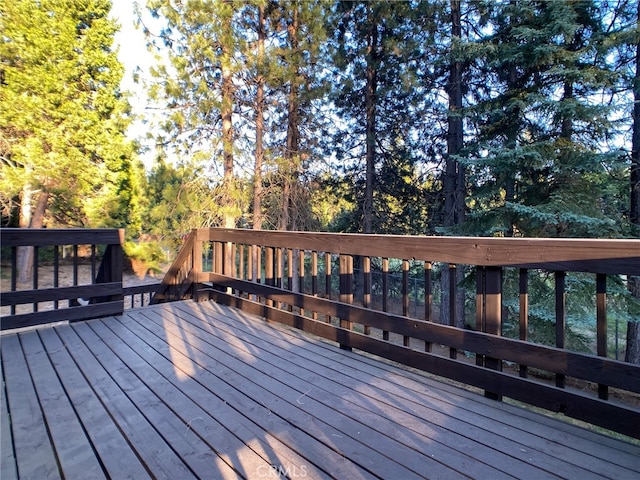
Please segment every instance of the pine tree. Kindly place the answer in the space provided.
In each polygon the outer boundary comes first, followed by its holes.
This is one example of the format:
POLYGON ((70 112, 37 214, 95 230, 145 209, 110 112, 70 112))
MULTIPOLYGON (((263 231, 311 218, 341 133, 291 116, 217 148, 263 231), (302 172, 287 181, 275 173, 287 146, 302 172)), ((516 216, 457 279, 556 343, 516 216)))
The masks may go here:
POLYGON ((273 95, 281 105, 280 113, 273 111, 274 124, 283 126, 273 130, 278 139, 272 146, 276 161, 280 200, 280 208, 275 212, 274 225, 283 230, 307 230, 313 223, 310 202, 309 170, 316 159, 322 119, 317 114, 317 103, 325 91, 322 70, 325 61, 323 47, 326 42, 325 20, 329 1, 311 2, 292 0, 285 2, 280 2, 271 11, 272 29, 281 33, 280 41, 275 43, 271 55, 275 62, 272 74, 273 95))
MULTIPOLYGON (((171 145, 175 153, 196 162, 205 162, 210 168, 209 180, 217 186, 215 193, 220 202, 220 213, 223 227, 234 227, 242 212, 241 206, 244 196, 234 171, 234 160, 236 145, 235 114, 237 107, 236 77, 241 66, 237 62, 238 54, 246 49, 242 35, 238 30, 238 19, 242 5, 232 1, 175 3, 165 0, 154 0, 147 3, 153 16, 165 19, 166 25, 160 36, 161 45, 157 45, 168 57, 169 65, 161 65, 152 72, 158 80, 150 90, 151 98, 158 102, 164 102, 170 112, 164 128, 167 137, 159 140, 160 144, 171 145), (218 166, 222 166, 222 175, 218 173, 218 166)), ((152 45, 159 40, 151 38, 152 45)))
MULTIPOLYGON (((354 222, 353 229, 367 233, 382 232, 385 225, 392 225, 395 232, 412 223, 401 213, 416 196, 422 196, 419 173, 416 167, 421 149, 417 148, 418 130, 421 119, 419 112, 424 93, 419 81, 419 71, 423 64, 421 42, 426 22, 424 11, 429 5, 424 3, 365 1, 359 2, 339 2, 335 12, 333 45, 334 59, 334 92, 332 98, 341 121, 337 133, 333 138, 338 159, 345 167, 346 179, 355 193, 355 203, 359 206, 358 221, 354 222), (400 179, 407 179, 407 169, 413 194, 404 198, 392 187, 404 184, 400 179)), ((424 222, 416 231, 423 232, 427 215, 419 215, 424 222)))

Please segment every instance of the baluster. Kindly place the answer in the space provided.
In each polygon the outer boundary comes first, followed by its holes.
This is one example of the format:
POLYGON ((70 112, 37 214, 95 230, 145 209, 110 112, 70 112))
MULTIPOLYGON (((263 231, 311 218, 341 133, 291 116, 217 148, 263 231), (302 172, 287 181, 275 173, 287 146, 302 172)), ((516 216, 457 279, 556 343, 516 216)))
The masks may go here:
MULTIPOLYGON (((403 260, 402 263, 402 315, 406 317, 409 313, 409 289, 408 285, 409 275, 409 264, 408 260, 403 260)), ((405 335, 403 338, 403 344, 406 348, 410 346, 410 337, 405 335)))
MULTIPOLYGON (((287 287, 289 291, 294 292, 294 285, 293 281, 294 277, 294 253, 293 249, 287 249, 287 287)), ((288 309, 291 313, 293 310, 293 304, 289 304, 288 309)))
MULTIPOLYGON (((563 349, 565 348, 565 333, 566 311, 566 289, 565 285, 566 279, 566 272, 562 271, 555 271, 555 299, 556 321, 556 327, 555 331, 556 337, 556 347, 563 349)), ((556 376, 556 386, 560 388, 565 388, 565 375, 557 373, 556 376)))
MULTIPOLYGON (((249 269, 252 281, 259 284, 262 280, 262 248, 257 245, 251 245, 251 254, 249 260, 251 265, 249 269)), ((253 294, 249 297, 256 301, 260 302, 262 297, 253 294)))
MULTIPOLYGON (((298 293, 303 294, 305 293, 305 250, 297 250, 298 264, 298 293)), ((304 316, 305 314, 304 309, 300 306, 300 315, 304 316)))
MULTIPOLYGON (((234 268, 235 264, 234 257, 234 245, 230 242, 225 242, 222 244, 223 250, 223 273, 225 276, 232 277, 234 276, 234 268)), ((233 290, 230 286, 225 289, 227 294, 233 294, 233 290)))
MULTIPOLYGON (((242 244, 237 246, 238 252, 238 268, 237 277, 242 280, 246 280, 247 276, 245 270, 245 246, 246 245, 242 244)), ((240 296, 244 297, 244 292, 238 291, 240 296)))
MULTIPOLYGON (((528 269, 520 269, 519 272, 519 339, 523 341, 528 341, 528 269)), ((520 377, 526 378, 528 373, 528 369, 526 365, 519 365, 519 373, 520 377)))
MULTIPOLYGON (((449 264, 449 326, 457 326, 456 323, 456 307, 457 287, 456 264, 449 264)), ((452 347, 449 350, 449 355, 451 359, 457 359, 457 349, 452 347)))
MULTIPOLYGON (((433 301, 432 280, 432 262, 424 262, 424 269, 425 291, 425 321, 432 322, 433 314, 432 306, 433 301)), ((425 342, 425 352, 432 352, 432 342, 425 342)))
MULTIPOLYGON (((229 259, 228 264, 229 262, 229 271, 228 275, 236 279, 238 275, 237 260, 238 251, 236 243, 229 243, 228 241, 227 245, 230 252, 229 259)), ((228 293, 231 293, 236 295, 240 292, 236 289, 228 289, 228 293)))
MULTIPOLYGON (((341 255, 339 257, 339 279, 340 301, 342 303, 346 303, 351 304, 353 301, 353 257, 349 255, 341 255)), ((347 319, 340 317, 340 327, 349 330, 351 330, 353 326, 352 322, 347 317, 347 319)), ((341 344, 339 348, 351 350, 351 347, 341 344)))
MULTIPOLYGON (((318 253, 314 250, 311 255, 312 255, 311 260, 311 266, 312 270, 311 275, 311 294, 316 297, 318 293, 318 253)), ((314 320, 318 318, 317 310, 312 312, 312 317, 314 320)))
MULTIPOLYGON (((331 299, 331 288, 332 268, 332 264, 331 253, 325 251, 325 298, 331 299)), ((327 323, 331 323, 331 316, 327 314, 325 319, 327 323)))
MULTIPOLYGON (((78 286, 78 245, 73 245, 73 286, 78 286)), ((76 298, 72 298, 74 299, 69 299, 69 305, 70 307, 79 305, 76 298)))
POLYGON ((212 248, 213 257, 212 267, 215 273, 223 274, 223 264, 224 266, 223 257, 223 244, 220 242, 214 242, 212 248))
MULTIPOLYGON (((371 309, 371 286, 372 282, 371 271, 371 261, 370 257, 362 257, 363 261, 363 304, 364 308, 371 309)), ((364 332, 366 335, 370 335, 370 326, 365 324, 364 328, 364 332)))
POLYGON ((96 245, 92 243, 91 248, 91 284, 95 284, 96 282, 96 245))
MULTIPOLYGON (((389 262, 388 258, 383 258, 382 261, 382 310, 387 313, 388 309, 388 297, 389 291, 388 278, 389 262)), ((383 340, 389 340, 389 331, 383 330, 383 340)))
MULTIPOLYGON (((476 269, 476 301, 475 324, 476 331, 485 332, 485 295, 484 295, 486 272, 484 267, 478 266, 476 269)), ((480 366, 484 366, 484 356, 480 354, 476 353, 476 365, 480 366)))
POLYGON ((203 241, 196 230, 195 237, 193 239, 191 255, 192 257, 192 269, 193 273, 192 284, 192 297, 196 302, 200 301, 200 288, 201 274, 204 270, 203 265, 203 241))
MULTIPOLYGON (((606 304, 607 278, 605 274, 596 274, 596 287, 597 291, 596 296, 597 320, 597 355, 603 357, 607 357, 607 323, 606 304)), ((598 394, 600 399, 608 400, 609 395, 608 386, 603 384, 598 384, 598 394)))
MULTIPOLYGON (((33 283, 33 289, 37 291, 39 281, 38 277, 39 269, 39 247, 34 245, 33 250, 33 273, 32 277, 33 283)), ((38 304, 36 301, 33 305, 33 311, 36 312, 38 311, 38 304)))
MULTIPOLYGON (((12 246, 11 249, 11 291, 14 292, 17 290, 17 246, 12 246)), ((11 312, 11 316, 16 314, 16 307, 13 303, 10 308, 11 312)))
MULTIPOLYGON (((53 249, 53 253, 54 257, 53 262, 54 262, 53 271, 53 287, 58 289, 59 285, 59 246, 55 245, 53 249)), ((59 301, 55 299, 54 304, 54 310, 59 310, 59 301)))
MULTIPOLYGON (((271 286, 275 286, 274 269, 274 251, 273 247, 265 247, 265 284, 271 286)), ((270 298, 266 298, 266 306, 273 306, 273 302, 270 298)))

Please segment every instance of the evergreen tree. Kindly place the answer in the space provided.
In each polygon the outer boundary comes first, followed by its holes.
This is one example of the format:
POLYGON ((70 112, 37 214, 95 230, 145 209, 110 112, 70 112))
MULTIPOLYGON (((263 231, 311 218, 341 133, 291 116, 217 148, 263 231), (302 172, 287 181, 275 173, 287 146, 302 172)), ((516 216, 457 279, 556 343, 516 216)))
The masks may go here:
MULTIPOLYGON (((635 50, 635 70, 632 85, 634 104, 633 108, 632 145, 630 175, 630 221, 635 235, 640 237, 640 31, 637 30, 640 23, 640 4, 638 4, 636 15, 635 50)), ((629 278, 629 289, 636 302, 630 312, 631 318, 627 325, 627 334, 626 361, 640 364, 640 312, 638 306, 640 302, 640 277, 629 278)))
POLYGON ((473 222, 467 229, 476 233, 531 236, 612 236, 618 233, 617 223, 607 215, 605 204, 613 198, 606 188, 609 172, 620 171, 614 155, 602 154, 600 143, 610 126, 609 109, 593 99, 611 86, 612 75, 596 47, 603 39, 602 21, 604 13, 599 4, 589 1, 555 2, 525 1, 490 5, 494 33, 487 39, 484 75, 491 87, 475 107, 479 136, 470 166, 475 184, 473 222), (603 191, 604 195, 594 203, 593 191, 603 191))
MULTIPOLYGON (((128 202, 135 202, 136 188, 133 184, 134 148, 125 138, 124 133, 128 125, 128 103, 119 90, 123 69, 111 47, 117 26, 107 16, 112 4, 107 0, 80 0, 73 2, 58 0, 6 0, 0 6, 0 132, 1 156, 0 194, 4 206, 9 209, 20 208, 19 226, 36 228, 45 225, 79 225, 101 226, 105 224, 101 219, 112 218, 111 225, 124 226, 128 223, 140 224, 134 217, 139 211, 127 214, 128 202)), ((21 264, 29 265, 29 260, 21 257, 21 264)), ((29 273, 23 268, 23 276, 29 273)))
POLYGON ((293 0, 279 3, 271 10, 272 30, 282 33, 269 55, 275 60, 272 76, 273 97, 283 106, 273 113, 273 124, 282 126, 274 131, 276 142, 272 145, 277 171, 277 179, 274 183, 280 195, 280 210, 274 210, 273 224, 283 230, 307 230, 313 223, 310 204, 310 170, 318 159, 318 147, 322 118, 318 114, 318 103, 326 90, 322 70, 326 62, 324 47, 326 41, 325 18, 328 11, 328 1, 312 2, 293 0))
MULTIPOLYGON (((175 3, 167 0, 150 0, 147 6, 156 18, 163 18, 167 25, 160 34, 162 45, 158 45, 167 56, 169 65, 160 65, 152 72, 158 81, 151 89, 151 98, 160 103, 164 102, 170 113, 163 127, 168 138, 159 139, 159 144, 170 144, 176 153, 197 162, 201 161, 207 164, 211 172, 208 176, 211 182, 217 185, 216 194, 219 200, 223 227, 234 227, 241 214, 240 206, 243 200, 243 192, 234 172, 234 162, 236 139, 234 124, 237 101, 235 78, 243 65, 238 64, 238 52, 244 51, 245 45, 241 34, 238 30, 238 17, 241 13, 241 4, 232 1, 175 3)), ((156 39, 151 39, 152 46, 156 39)))
MULTIPOLYGON (((619 94, 615 102, 626 106, 623 118, 631 118, 631 125, 626 122, 622 125, 629 128, 630 136, 628 156, 629 160, 628 176, 629 208, 628 222, 631 237, 640 237, 640 31, 638 26, 640 19, 640 4, 630 1, 621 1, 617 5, 608 33, 605 47, 611 48, 612 68, 619 73, 617 85, 619 94)), ((627 325, 627 336, 625 360, 634 363, 640 363, 640 277, 628 277, 627 285, 630 296, 627 309, 628 320, 627 325)))
MULTIPOLYGON (((418 160, 417 135, 424 92, 418 79, 423 60, 421 46, 428 3, 365 1, 359 2, 338 2, 335 12, 333 47, 334 54, 333 99, 341 123, 335 126, 338 133, 332 137, 338 160, 345 166, 346 178, 354 192, 355 203, 359 206, 358 221, 352 228, 366 233, 381 232, 390 224, 396 232, 411 223, 401 212, 418 196, 425 208, 417 164, 418 160), (393 187, 400 184, 411 187, 414 193, 404 198, 393 187), (396 211, 395 217, 384 216, 396 211), (401 177, 405 182, 396 183, 401 177)), ((423 209, 417 221, 417 232, 424 232, 427 217, 423 209)))
POLYGON ((149 173, 147 190, 149 203, 145 219, 146 228, 145 233, 155 236, 164 242, 172 251, 177 252, 185 235, 195 228, 205 228, 222 224, 221 213, 216 204, 218 199, 214 195, 202 166, 196 166, 191 163, 173 165, 160 155, 149 173))

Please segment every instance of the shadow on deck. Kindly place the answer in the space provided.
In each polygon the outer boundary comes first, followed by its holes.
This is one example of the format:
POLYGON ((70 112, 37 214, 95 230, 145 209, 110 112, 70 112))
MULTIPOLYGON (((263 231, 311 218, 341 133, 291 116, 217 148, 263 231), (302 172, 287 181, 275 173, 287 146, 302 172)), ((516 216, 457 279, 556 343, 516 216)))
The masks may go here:
POLYGON ((250 478, 324 478, 351 479, 470 478, 489 479, 514 478, 631 479, 640 477, 640 447, 463 390, 409 369, 345 350, 297 330, 265 323, 261 318, 216 303, 183 301, 134 309, 117 316, 2 335, 2 479, 18 478, 250 478))

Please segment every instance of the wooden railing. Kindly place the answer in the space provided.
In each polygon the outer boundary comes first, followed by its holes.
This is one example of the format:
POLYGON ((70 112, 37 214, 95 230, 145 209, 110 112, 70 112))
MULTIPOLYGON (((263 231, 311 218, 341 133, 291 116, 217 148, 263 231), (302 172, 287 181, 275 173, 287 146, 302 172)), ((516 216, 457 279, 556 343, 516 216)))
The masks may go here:
POLYGON ((122 289, 124 305, 124 310, 142 307, 151 304, 156 293, 161 286, 161 282, 156 282, 152 283, 148 283, 125 287, 122 289))
POLYGON ((199 234, 200 230, 194 230, 186 239, 181 249, 163 279, 160 286, 150 302, 153 304, 194 298, 198 299, 198 283, 197 274, 202 271, 202 253, 200 249, 202 244, 199 234))
MULTIPOLYGON (((10 256, 9 279, 3 278, 3 285, 8 281, 8 289, 2 288, 1 303, 3 311, 0 328, 4 330, 61 321, 75 321, 123 313, 123 289, 122 285, 123 257, 122 248, 123 230, 113 229, 1 229, 0 233, 3 255, 10 256), (32 271, 31 280, 25 284, 18 282, 18 252, 21 247, 32 249, 30 265, 32 271), (43 278, 44 269, 48 272, 47 279, 43 278)), ((3 276, 8 272, 4 267, 3 276)))
POLYGON ((608 288, 625 283, 628 276, 640 276, 640 240, 539 239, 393 236, 214 229, 194 230, 164 281, 155 302, 189 298, 216 300, 331 340, 346 349, 357 349, 483 389, 489 398, 500 399, 504 396, 629 435, 640 439, 640 366, 609 358, 607 306, 608 288), (594 353, 575 352, 565 346, 568 331, 566 296, 568 277, 582 271, 593 277, 595 320, 593 331, 594 353), (529 290, 532 276, 546 275, 553 286, 555 339, 550 346, 530 341, 529 306, 538 301, 529 290), (463 329, 455 311, 456 291, 462 288, 474 290, 475 303, 463 329), (502 336, 507 302, 516 303, 518 338, 502 336), (423 274, 420 296, 410 292, 408 272, 419 264, 423 274), (520 283, 513 299, 505 298, 505 271, 520 283), (398 265, 401 278, 396 293, 392 294, 390 264, 398 265), (451 306, 447 324, 440 324, 436 314, 444 302, 451 306), (458 268, 475 275, 475 282, 456 282, 458 268), (435 271, 449 273, 447 282, 435 280, 435 271), (416 315, 416 305, 418 296, 423 301, 416 315), (382 281, 371 282, 374 275, 382 281))

